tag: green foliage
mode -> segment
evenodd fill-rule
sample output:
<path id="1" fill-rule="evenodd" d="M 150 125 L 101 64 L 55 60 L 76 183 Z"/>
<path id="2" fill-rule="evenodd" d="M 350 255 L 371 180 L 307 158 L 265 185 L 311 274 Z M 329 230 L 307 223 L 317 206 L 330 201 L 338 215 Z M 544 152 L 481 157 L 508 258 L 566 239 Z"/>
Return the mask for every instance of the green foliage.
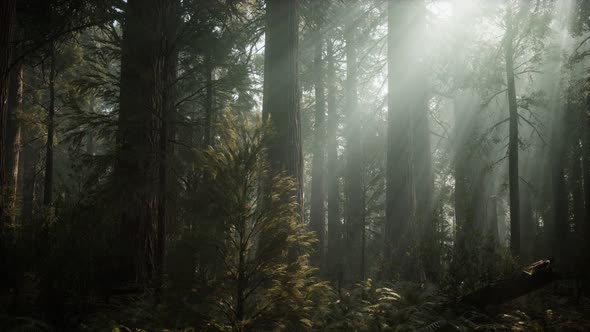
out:
<path id="1" fill-rule="evenodd" d="M 313 270 L 306 261 L 315 237 L 297 222 L 298 206 L 294 196 L 284 197 L 293 192 L 294 184 L 290 178 L 277 177 L 273 179 L 270 201 L 259 192 L 260 183 L 268 177 L 269 170 L 263 157 L 263 141 L 266 131 L 259 117 L 252 120 L 227 114 L 221 124 L 225 128 L 222 140 L 217 148 L 209 147 L 205 153 L 205 170 L 216 184 L 209 187 L 214 214 L 223 224 L 223 245 L 219 250 L 224 268 L 215 285 L 218 317 L 213 317 L 211 325 L 221 326 L 223 330 L 297 330 L 311 327 L 311 315 L 321 302 L 319 294 L 326 290 L 326 285 L 315 280 L 312 275 Z"/>

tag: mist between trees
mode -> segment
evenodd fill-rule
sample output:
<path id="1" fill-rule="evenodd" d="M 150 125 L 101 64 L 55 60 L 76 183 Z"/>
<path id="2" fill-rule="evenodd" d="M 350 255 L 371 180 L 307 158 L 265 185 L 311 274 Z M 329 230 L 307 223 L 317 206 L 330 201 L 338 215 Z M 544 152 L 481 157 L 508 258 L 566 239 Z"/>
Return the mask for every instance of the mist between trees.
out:
<path id="1" fill-rule="evenodd" d="M 0 313 L 0 326 L 9 331 L 165 331 L 466 331 L 488 329 L 535 331 L 590 330 L 590 96 L 590 1 L 577 0 L 93 0 L 3 0 L 0 6 Z"/>

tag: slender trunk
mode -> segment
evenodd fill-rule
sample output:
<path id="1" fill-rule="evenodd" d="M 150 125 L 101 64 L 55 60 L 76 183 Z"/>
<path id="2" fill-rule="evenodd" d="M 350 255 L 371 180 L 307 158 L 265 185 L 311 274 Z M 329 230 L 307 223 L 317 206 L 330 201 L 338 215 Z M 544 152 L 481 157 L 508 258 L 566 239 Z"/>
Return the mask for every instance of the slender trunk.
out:
<path id="1" fill-rule="evenodd" d="M 499 244 L 498 223 L 499 220 L 498 215 L 498 197 L 495 195 L 489 197 L 490 204 L 488 207 L 488 221 L 489 221 L 487 233 L 490 235 L 495 244 Z"/>
<path id="2" fill-rule="evenodd" d="M 0 5 L 0 186 L 4 189 L 8 178 L 10 176 L 5 168 L 5 154 L 7 150 L 6 141 L 8 110 L 8 103 L 10 80 L 10 73 L 13 48 L 13 33 L 16 14 L 16 0 L 3 0 Z M 0 237 L 2 234 L 2 229 L 3 223 L 8 221 L 8 211 L 5 211 L 7 205 L 5 195 L 5 190 L 0 190 Z"/>
<path id="3" fill-rule="evenodd" d="M 576 138 L 574 143 L 573 150 L 570 183 L 570 187 L 572 191 L 574 220 L 576 233 L 584 231 L 584 225 L 586 218 L 586 213 L 584 205 L 584 189 L 582 163 L 582 148 L 578 139 Z"/>
<path id="4" fill-rule="evenodd" d="M 536 226 L 532 209 L 531 192 L 528 187 L 521 187 L 520 190 L 520 210 L 519 208 L 521 227 L 521 246 L 520 250 L 523 261 L 531 261 L 534 257 L 535 240 Z"/>
<path id="5" fill-rule="evenodd" d="M 53 151 L 54 145 L 55 125 L 54 121 L 55 113 L 55 80 L 56 76 L 55 67 L 55 46 L 51 46 L 49 82 L 49 99 L 48 112 L 46 121 L 47 135 L 45 161 L 44 194 L 43 201 L 44 206 L 48 207 L 52 204 L 53 178 Z"/>
<path id="6" fill-rule="evenodd" d="M 590 97 L 588 95 L 581 121 L 582 131 L 582 151 L 583 173 L 584 198 L 585 214 L 584 226 L 582 227 L 584 243 L 585 245 L 582 249 L 586 254 L 582 256 L 587 260 L 585 261 L 590 261 Z M 586 271 L 590 270 L 588 266 Z"/>
<path id="7" fill-rule="evenodd" d="M 238 255 L 237 277 L 236 298 L 236 306 L 235 310 L 236 314 L 236 320 L 238 324 L 238 331 L 241 331 L 241 323 L 244 319 L 245 313 L 245 303 L 246 281 L 245 277 L 246 269 L 246 254 L 245 245 L 242 241 L 244 240 L 240 238 L 239 243 L 240 245 Z"/>
<path id="8" fill-rule="evenodd" d="M 563 136 L 564 136 L 563 127 L 563 114 L 560 113 L 553 122 L 553 129 L 549 157 L 551 165 L 551 188 L 552 208 L 551 219 L 546 228 L 545 232 L 548 241 L 546 245 L 550 249 L 550 253 L 556 255 L 559 263 L 563 262 L 564 254 L 563 249 L 565 246 L 567 234 L 569 231 L 569 213 L 567 188 L 565 183 L 564 170 L 565 146 Z"/>
<path id="9" fill-rule="evenodd" d="M 94 136 L 91 133 L 86 135 L 86 153 L 90 155 L 95 155 L 96 151 L 96 144 Z M 91 95 L 89 103 L 89 111 L 92 115 L 95 111 L 95 97 Z"/>
<path id="10" fill-rule="evenodd" d="M 22 155 L 22 162 L 20 166 L 23 175 L 22 178 L 22 206 L 20 219 L 22 224 L 31 224 L 33 217 L 33 207 L 35 195 L 35 186 L 37 174 L 37 154 L 35 150 L 35 146 L 30 142 L 23 146 Z M 33 135 L 27 134 L 30 130 L 25 129 L 24 133 L 24 137 L 29 139 Z"/>
<path id="11" fill-rule="evenodd" d="M 213 136 L 214 114 L 213 85 L 214 73 L 214 69 L 211 58 L 212 57 L 208 56 L 205 62 L 206 72 L 206 88 L 205 111 L 205 119 L 204 142 L 204 146 L 206 147 L 211 145 Z"/>
<path id="12" fill-rule="evenodd" d="M 405 86 L 410 78 L 406 69 L 407 63 L 410 59 L 410 54 L 406 51 L 410 43 L 406 30 L 410 20 L 410 9 L 414 4 L 408 2 L 388 1 L 388 126 L 386 174 L 386 214 L 384 242 L 384 271 L 386 277 L 391 277 L 396 272 L 412 273 L 407 265 L 408 261 L 404 254 L 409 251 L 411 234 L 410 230 L 414 223 L 415 215 L 415 194 L 414 187 L 412 145 L 412 118 L 409 101 L 405 95 L 406 91 Z"/>
<path id="13" fill-rule="evenodd" d="M 327 164 L 328 202 L 328 251 L 327 256 L 329 271 L 333 278 L 338 275 L 338 271 L 340 264 L 341 237 L 342 237 L 340 209 L 340 197 L 338 149 L 338 127 L 339 119 L 336 98 L 336 78 L 334 53 L 332 40 L 327 43 L 327 91 L 328 95 L 327 102 L 328 108 L 327 155 L 328 157 Z"/>
<path id="14" fill-rule="evenodd" d="M 267 193 L 266 197 L 270 197 L 270 193 L 272 177 L 282 174 L 289 176 L 295 181 L 294 192 L 287 195 L 296 197 L 299 213 L 298 220 L 302 222 L 303 212 L 302 181 L 303 163 L 301 143 L 301 129 L 299 99 L 298 61 L 299 16 L 298 12 L 299 0 L 268 0 L 266 4 L 266 30 L 263 117 L 270 125 L 272 133 L 268 140 L 267 152 L 270 168 L 271 178 L 263 189 Z"/>
<path id="15" fill-rule="evenodd" d="M 325 112 L 326 102 L 323 71 L 323 61 L 322 56 L 324 43 L 321 29 L 322 29 L 321 23 L 323 18 L 317 4 L 316 10 L 314 58 L 314 74 L 315 94 L 315 119 L 312 170 L 311 198 L 310 215 L 310 230 L 314 231 L 318 239 L 314 253 L 311 258 L 311 263 L 316 266 L 320 266 L 323 260 L 324 256 L 325 220 L 325 182 L 324 178 L 325 160 L 325 140 L 326 136 L 325 125 Z"/>
<path id="16" fill-rule="evenodd" d="M 459 251 L 466 250 L 466 235 L 471 233 L 473 229 L 474 218 L 472 213 L 473 209 L 469 206 L 470 190 L 471 175 L 469 171 L 471 158 L 469 145 L 467 141 L 468 134 L 471 130 L 471 125 L 467 120 L 461 97 L 456 95 L 454 102 L 454 144 L 455 148 L 454 169 L 454 176 L 455 182 L 454 191 L 455 235 L 454 246 Z"/>
<path id="17" fill-rule="evenodd" d="M 357 30 L 357 21 L 352 19 L 345 28 L 345 47 L 347 68 L 345 89 L 346 109 L 346 167 L 345 176 L 346 208 L 345 212 L 346 220 L 346 241 L 348 262 L 352 279 L 358 279 L 363 274 L 362 259 L 362 235 L 364 207 L 363 202 L 362 174 L 363 170 L 361 134 L 362 120 L 358 107 L 358 63 L 356 46 Z M 357 6 L 355 2 L 350 10 L 355 13 Z"/>
<path id="18" fill-rule="evenodd" d="M 520 243 L 519 180 L 519 160 L 518 113 L 516 95 L 515 81 L 513 59 L 514 55 L 513 48 L 514 32 L 513 34 L 511 8 L 508 9 L 506 21 L 507 27 L 505 39 L 505 54 L 509 115 L 509 144 L 508 148 L 509 176 L 510 217 L 510 224 L 511 238 L 510 245 L 511 253 L 515 256 L 520 256 Z"/>
<path id="19" fill-rule="evenodd" d="M 585 237 L 586 248 L 585 251 L 590 258 L 590 96 L 588 96 L 585 111 L 581 121 L 582 127 L 583 128 L 582 133 L 583 146 L 582 150 L 583 166 L 584 199 L 585 213 L 586 218 L 584 223 Z"/>
<path id="20" fill-rule="evenodd" d="M 20 151 L 21 139 L 21 127 L 18 118 L 18 113 L 22 110 L 23 94 L 22 65 L 18 65 L 11 71 L 10 78 L 10 85 L 8 103 L 7 126 L 5 141 L 5 175 L 3 189 L 5 190 L 3 203 L 7 218 L 6 222 L 14 223 L 16 212 L 16 201 Z"/>

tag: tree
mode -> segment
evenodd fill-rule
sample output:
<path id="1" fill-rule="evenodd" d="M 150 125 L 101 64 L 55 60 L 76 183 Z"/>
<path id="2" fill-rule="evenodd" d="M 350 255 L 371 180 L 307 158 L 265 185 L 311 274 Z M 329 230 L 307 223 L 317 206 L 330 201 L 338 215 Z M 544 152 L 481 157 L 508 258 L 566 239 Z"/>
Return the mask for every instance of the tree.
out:
<path id="1" fill-rule="evenodd" d="M 10 74 L 12 61 L 14 30 L 16 14 L 16 0 L 3 1 L 0 7 L 0 16 L 1 20 L 0 27 L 0 185 L 3 189 L 0 192 L 0 223 L 4 223 L 4 220 L 8 218 L 7 203 L 5 190 L 7 183 L 8 174 L 5 168 L 6 138 L 7 127 L 8 107 L 9 90 L 10 82 Z"/>
<path id="2" fill-rule="evenodd" d="M 320 266 L 323 260 L 324 254 L 325 223 L 325 182 L 324 178 L 325 162 L 325 143 L 326 135 L 325 124 L 326 102 L 323 65 L 324 67 L 323 50 L 324 41 L 323 34 L 323 12 L 322 4 L 315 4 L 314 9 L 314 76 L 315 98 L 315 118 L 313 150 L 312 173 L 311 203 L 310 214 L 310 230 L 315 232 L 319 240 L 316 246 L 315 252 L 312 256 L 312 263 L 317 266 Z"/>
<path id="3" fill-rule="evenodd" d="M 342 237 L 340 207 L 340 189 L 338 147 L 338 134 L 339 118 L 336 97 L 337 92 L 336 87 L 335 54 L 332 40 L 327 42 L 327 100 L 328 114 L 327 137 L 327 171 L 328 211 L 328 242 L 327 263 L 329 271 L 333 278 L 336 277 L 338 266 L 341 266 L 341 258 L 340 254 Z"/>
<path id="4" fill-rule="evenodd" d="M 21 129 L 19 117 L 22 110 L 23 96 L 23 72 L 21 64 L 11 70 L 10 77 L 10 83 L 7 107 L 7 111 L 4 160 L 5 174 L 3 189 L 5 190 L 3 204 L 7 219 L 6 221 L 10 223 L 14 223 L 16 214 L 18 175 L 21 140 Z"/>
<path id="5" fill-rule="evenodd" d="M 219 322 L 235 331 L 258 330 L 275 330 L 280 326 L 289 329 L 299 330 L 309 324 L 311 296 L 325 287 L 324 283 L 317 283 L 311 275 L 313 270 L 307 263 L 307 256 L 311 251 L 315 236 L 299 222 L 297 197 L 292 196 L 285 202 L 282 196 L 285 192 L 292 192 L 296 184 L 292 177 L 274 177 L 271 199 L 284 201 L 269 205 L 268 209 L 261 210 L 257 207 L 267 198 L 258 195 L 259 183 L 270 174 L 270 167 L 264 157 L 264 139 L 268 134 L 259 117 L 246 115 L 234 116 L 228 113 L 220 119 L 222 130 L 218 148 L 208 147 L 204 154 L 205 169 L 215 180 L 215 186 L 211 186 L 209 193 L 212 204 L 212 213 L 223 226 L 223 239 L 215 253 L 223 262 L 223 272 L 215 283 L 216 289 L 215 296 L 216 310 L 221 312 Z M 284 255 L 296 249 L 299 253 L 295 260 L 285 261 Z M 266 241 L 255 243 L 260 236 L 265 236 Z"/>
<path id="6" fill-rule="evenodd" d="M 51 44 L 49 52 L 49 66 L 50 66 L 48 79 L 49 99 L 49 103 L 47 109 L 47 116 L 46 121 L 47 135 L 45 159 L 44 193 L 43 200 L 44 207 L 48 207 L 52 204 L 53 196 L 53 185 L 54 145 L 55 128 L 56 88 L 56 48 L 55 44 Z"/>
<path id="7" fill-rule="evenodd" d="M 128 244 L 122 251 L 121 274 L 124 282 L 136 282 L 143 286 L 154 276 L 158 267 L 158 258 L 163 245 L 162 234 L 158 234 L 158 229 L 163 232 L 163 218 L 158 208 L 158 202 L 163 199 L 161 195 L 163 190 L 160 176 L 163 166 L 161 160 L 165 153 L 166 135 L 162 135 L 167 130 L 161 127 L 169 116 L 170 106 L 175 104 L 171 93 L 175 78 L 175 23 L 174 14 L 178 5 L 176 1 L 153 0 L 145 1 L 134 0 L 127 3 L 123 30 L 119 112 L 117 142 L 117 156 L 113 176 L 121 200 L 118 204 L 118 211 L 122 229 L 121 240 Z"/>
<path id="8" fill-rule="evenodd" d="M 280 174 L 284 174 L 293 178 L 296 184 L 293 192 L 300 207 L 299 218 L 303 218 L 302 169 L 301 126 L 300 120 L 298 70 L 299 0 L 269 0 L 266 5 L 265 63 L 264 70 L 263 105 L 263 117 L 270 125 L 272 132 L 268 140 L 268 155 L 271 172 L 270 183 L 272 178 Z M 267 183 L 267 189 L 271 189 Z M 268 192 L 264 195 L 269 197 Z"/>
<path id="9" fill-rule="evenodd" d="M 384 238 L 385 242 L 383 258 L 387 276 L 393 276 L 393 267 L 407 271 L 405 257 L 410 246 L 410 230 L 413 226 L 415 215 L 415 194 L 413 173 L 412 136 L 412 120 L 411 105 L 404 95 L 405 91 L 404 86 L 410 78 L 405 68 L 410 58 L 408 46 L 410 39 L 404 32 L 414 17 L 411 10 L 414 5 L 408 2 L 388 1 L 388 118 L 387 164 L 386 173 L 386 214 Z"/>
<path id="10" fill-rule="evenodd" d="M 359 4 L 356 0 L 350 3 L 350 10 L 354 15 L 345 23 L 344 32 L 347 71 L 344 92 L 346 100 L 345 113 L 346 160 L 345 171 L 345 188 L 346 206 L 345 211 L 346 239 L 348 266 L 351 277 L 363 280 L 365 272 L 363 252 L 363 242 L 364 216 L 365 211 L 362 182 L 363 164 L 361 133 L 362 125 L 360 111 L 358 105 L 358 71 L 359 65 L 357 55 L 358 19 Z"/>
<path id="11" fill-rule="evenodd" d="M 509 173 L 510 216 L 510 232 L 511 230 L 510 247 L 511 251 L 514 256 L 520 256 L 520 228 L 519 175 L 519 145 L 518 124 L 519 118 L 516 94 L 514 67 L 514 54 L 513 45 L 515 38 L 515 34 L 513 24 L 512 9 L 510 5 L 507 7 L 506 20 L 506 30 L 504 42 L 506 73 L 509 115 L 509 136 L 508 151 Z"/>

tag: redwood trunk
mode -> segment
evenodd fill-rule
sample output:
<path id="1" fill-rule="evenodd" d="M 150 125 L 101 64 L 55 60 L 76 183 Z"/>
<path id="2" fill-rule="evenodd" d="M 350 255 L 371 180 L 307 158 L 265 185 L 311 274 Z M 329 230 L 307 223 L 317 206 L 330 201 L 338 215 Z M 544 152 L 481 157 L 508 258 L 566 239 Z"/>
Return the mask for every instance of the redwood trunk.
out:
<path id="1" fill-rule="evenodd" d="M 340 210 L 340 190 L 338 150 L 338 127 L 339 121 L 338 110 L 336 100 L 336 78 L 334 52 L 332 41 L 327 43 L 327 72 L 328 96 L 327 101 L 328 109 L 327 150 L 328 159 L 327 164 L 328 202 L 328 250 L 327 257 L 329 270 L 333 277 L 337 277 L 341 259 L 341 254 L 340 256 L 342 232 Z"/>
<path id="2" fill-rule="evenodd" d="M 324 254 L 325 222 L 325 182 L 324 178 L 325 160 L 325 140 L 326 136 L 325 127 L 325 108 L 326 103 L 323 70 L 323 61 L 322 57 L 323 49 L 323 40 L 321 23 L 323 19 L 319 6 L 315 8 L 316 21 L 315 26 L 314 64 L 315 104 L 315 119 L 312 170 L 311 198 L 310 217 L 310 230 L 314 231 L 318 239 L 311 261 L 313 265 L 320 266 L 323 260 Z"/>
<path id="3" fill-rule="evenodd" d="M 508 151 L 509 173 L 509 190 L 510 212 L 510 245 L 511 253 L 515 256 L 520 256 L 520 233 L 519 172 L 519 155 L 518 116 L 513 59 L 514 55 L 513 48 L 513 41 L 514 37 L 512 27 L 512 20 L 511 9 L 508 7 L 507 20 L 507 29 L 505 39 L 505 55 L 509 114 L 509 142 Z"/>
<path id="4" fill-rule="evenodd" d="M 298 218 L 301 223 L 303 215 L 302 182 L 303 161 L 301 143 L 301 132 L 299 99 L 298 59 L 299 18 L 298 14 L 299 0 L 268 0 L 266 4 L 266 30 L 263 116 L 272 129 L 272 133 L 268 140 L 267 151 L 272 177 L 283 174 L 292 178 L 295 182 L 295 192 L 293 193 L 300 208 Z M 271 187 L 267 184 L 264 189 L 267 197 L 269 196 Z"/>
<path id="5" fill-rule="evenodd" d="M 54 121 L 55 113 L 55 80 L 56 76 L 55 65 L 55 49 L 53 45 L 51 47 L 49 81 L 49 99 L 48 112 L 46 121 L 47 135 L 45 161 L 44 194 L 43 201 L 44 206 L 49 207 L 52 202 L 53 178 L 53 151 L 54 145 L 55 125 Z"/>
<path id="6" fill-rule="evenodd" d="M 385 276 L 390 277 L 397 271 L 405 271 L 410 274 L 405 255 L 409 248 L 410 228 L 414 225 L 415 213 L 415 199 L 412 157 L 412 117 L 410 105 L 404 93 L 408 92 L 404 88 L 410 78 L 407 74 L 407 62 L 411 59 L 407 51 L 411 41 L 406 31 L 409 23 L 409 15 L 412 4 L 406 1 L 388 1 L 388 128 L 386 182 L 386 208 L 384 258 L 384 268 Z"/>
<path id="7" fill-rule="evenodd" d="M 8 100 L 10 81 L 10 73 L 13 48 L 13 37 L 14 25 L 16 14 L 16 0 L 3 0 L 0 4 L 0 186 L 5 189 L 6 178 L 8 173 L 5 168 L 6 139 L 8 111 Z M 8 217 L 6 206 L 5 190 L 0 190 L 0 228 Z"/>
<path id="8" fill-rule="evenodd" d="M 364 275 L 362 239 L 364 224 L 364 212 L 362 178 L 363 171 L 361 130 L 362 126 L 362 119 L 358 106 L 358 63 L 356 46 L 357 30 L 357 22 L 352 18 L 345 28 L 345 47 L 347 67 L 345 89 L 345 104 L 346 121 L 345 125 L 346 135 L 346 152 L 345 186 L 346 208 L 345 212 L 346 220 L 346 241 L 349 272 L 353 279 L 360 279 Z M 356 12 L 357 6 L 352 4 L 351 12 Z"/>
<path id="9" fill-rule="evenodd" d="M 22 65 L 19 65 L 12 70 L 10 76 L 10 85 L 8 103 L 8 110 L 5 146 L 5 181 L 2 188 L 5 190 L 4 198 L 4 202 L 7 219 L 6 221 L 10 223 L 14 223 L 16 212 L 16 205 L 17 185 L 21 139 L 21 127 L 18 118 L 18 113 L 21 111 L 23 99 Z"/>

